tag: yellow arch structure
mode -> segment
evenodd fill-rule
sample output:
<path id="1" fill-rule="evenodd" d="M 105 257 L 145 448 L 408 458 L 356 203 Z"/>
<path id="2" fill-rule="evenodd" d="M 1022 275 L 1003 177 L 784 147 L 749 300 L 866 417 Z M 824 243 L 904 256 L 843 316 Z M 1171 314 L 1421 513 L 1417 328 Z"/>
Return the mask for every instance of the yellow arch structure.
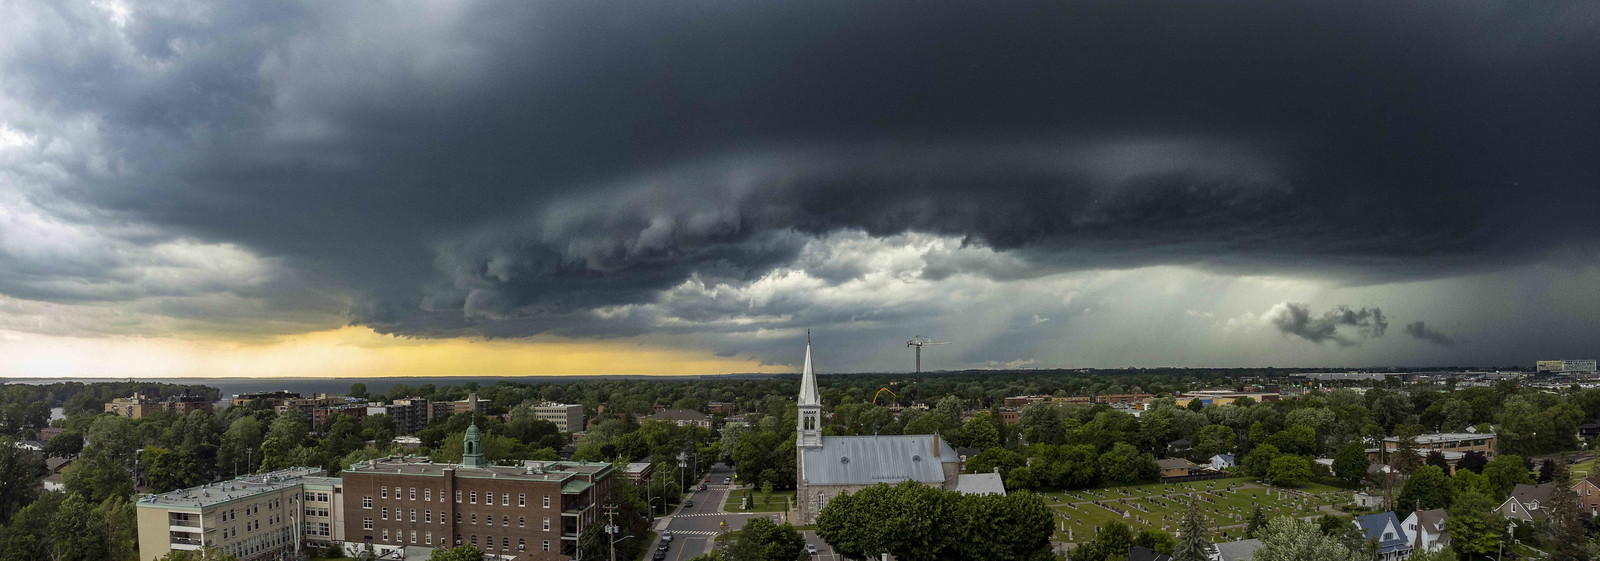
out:
<path id="1" fill-rule="evenodd" d="M 885 392 L 890 393 L 891 396 L 895 397 L 896 401 L 898 399 L 898 395 L 893 392 L 886 387 L 883 387 L 875 393 L 872 402 L 876 406 L 876 401 L 881 394 Z"/>

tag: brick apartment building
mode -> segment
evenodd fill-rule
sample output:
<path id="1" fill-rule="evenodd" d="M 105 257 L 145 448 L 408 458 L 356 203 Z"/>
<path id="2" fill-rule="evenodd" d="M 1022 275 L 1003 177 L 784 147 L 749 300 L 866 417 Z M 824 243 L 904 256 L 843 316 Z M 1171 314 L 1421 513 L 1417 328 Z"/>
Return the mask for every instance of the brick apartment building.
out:
<path id="1" fill-rule="evenodd" d="M 165 398 L 155 398 L 136 393 L 130 397 L 114 399 L 104 405 L 104 412 L 128 418 L 139 419 L 160 411 L 171 411 L 181 416 L 193 410 L 213 410 L 213 403 L 204 396 L 173 396 Z M 41 440 L 49 440 L 41 436 Z"/>
<path id="2" fill-rule="evenodd" d="M 611 501 L 616 469 L 611 464 L 578 462 L 526 462 L 520 466 L 491 466 L 482 457 L 480 433 L 474 424 L 466 433 L 462 464 L 438 464 L 419 457 L 391 457 L 357 465 L 342 473 L 345 492 L 345 550 L 352 557 L 368 549 L 382 556 L 401 549 L 405 558 L 424 557 L 426 549 L 472 545 L 489 554 L 517 561 L 563 561 L 574 557 L 580 532 L 599 521 L 599 506 Z"/>

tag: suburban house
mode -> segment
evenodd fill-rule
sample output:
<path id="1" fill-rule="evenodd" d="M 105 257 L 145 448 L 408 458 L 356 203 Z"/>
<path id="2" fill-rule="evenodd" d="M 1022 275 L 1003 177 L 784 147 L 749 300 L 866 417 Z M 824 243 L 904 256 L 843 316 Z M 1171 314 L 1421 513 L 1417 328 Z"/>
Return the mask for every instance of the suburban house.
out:
<path id="1" fill-rule="evenodd" d="M 1142 546 L 1132 546 L 1127 556 L 1127 561 L 1171 561 L 1171 555 L 1162 554 Z"/>
<path id="2" fill-rule="evenodd" d="M 1263 546 L 1260 539 L 1248 539 L 1214 544 L 1214 550 L 1211 556 L 1212 561 L 1249 561 L 1256 550 Z"/>
<path id="3" fill-rule="evenodd" d="M 1600 516 L 1600 476 L 1592 476 L 1581 480 L 1576 484 L 1572 486 L 1572 490 L 1578 495 L 1581 510 L 1588 513 L 1592 516 Z"/>
<path id="4" fill-rule="evenodd" d="M 1235 458 L 1233 454 L 1217 454 L 1210 458 L 1207 468 L 1216 471 L 1223 471 L 1230 469 L 1236 465 Z"/>
<path id="5" fill-rule="evenodd" d="M 1436 509 L 1415 511 L 1401 524 L 1408 536 L 1408 540 L 1413 551 L 1435 551 L 1447 547 L 1450 543 L 1448 533 L 1445 526 L 1446 512 L 1444 508 Z"/>
<path id="6" fill-rule="evenodd" d="M 1187 459 L 1179 458 L 1169 458 L 1156 461 L 1160 468 L 1162 478 L 1168 478 L 1187 477 L 1198 467 Z"/>
<path id="7" fill-rule="evenodd" d="M 1537 485 L 1517 484 L 1510 495 L 1497 509 L 1500 514 L 1509 519 L 1525 521 L 1541 520 L 1548 516 L 1548 510 L 1541 506 L 1547 506 L 1551 492 L 1558 488 L 1552 483 Z"/>
<path id="8" fill-rule="evenodd" d="M 1369 539 L 1377 542 L 1378 548 L 1377 552 L 1379 561 L 1395 561 L 1408 557 L 1412 549 L 1400 521 L 1392 511 L 1356 517 L 1354 522 L 1365 534 Z"/>

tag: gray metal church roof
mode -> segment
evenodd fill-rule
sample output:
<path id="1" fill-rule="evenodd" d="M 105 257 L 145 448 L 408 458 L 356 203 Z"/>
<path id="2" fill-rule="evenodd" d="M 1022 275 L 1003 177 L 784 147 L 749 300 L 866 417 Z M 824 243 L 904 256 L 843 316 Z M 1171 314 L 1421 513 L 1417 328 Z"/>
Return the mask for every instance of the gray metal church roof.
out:
<path id="1" fill-rule="evenodd" d="M 895 483 L 907 480 L 922 482 L 943 482 L 945 478 L 942 463 L 960 462 L 960 458 L 949 444 L 935 435 L 898 435 L 894 436 L 823 436 L 821 447 L 802 449 L 803 477 L 809 485 L 868 485 L 878 483 Z M 935 445 L 939 452 L 935 456 Z"/>

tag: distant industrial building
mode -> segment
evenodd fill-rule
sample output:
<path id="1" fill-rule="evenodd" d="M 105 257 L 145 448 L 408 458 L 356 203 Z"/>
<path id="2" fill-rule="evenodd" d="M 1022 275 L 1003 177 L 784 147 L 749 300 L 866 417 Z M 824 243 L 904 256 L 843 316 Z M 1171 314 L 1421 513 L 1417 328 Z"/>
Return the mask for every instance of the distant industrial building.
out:
<path id="1" fill-rule="evenodd" d="M 1584 360 L 1546 360 L 1536 361 L 1536 371 L 1543 373 L 1570 375 L 1594 375 L 1597 371 L 1597 361 L 1589 358 Z"/>
<path id="2" fill-rule="evenodd" d="M 173 396 L 165 398 L 156 398 L 147 396 L 136 392 L 133 396 L 125 398 L 116 398 L 104 405 L 104 412 L 132 419 L 139 419 L 153 413 L 169 411 L 182 416 L 193 410 L 213 410 L 213 403 L 203 396 Z"/>

